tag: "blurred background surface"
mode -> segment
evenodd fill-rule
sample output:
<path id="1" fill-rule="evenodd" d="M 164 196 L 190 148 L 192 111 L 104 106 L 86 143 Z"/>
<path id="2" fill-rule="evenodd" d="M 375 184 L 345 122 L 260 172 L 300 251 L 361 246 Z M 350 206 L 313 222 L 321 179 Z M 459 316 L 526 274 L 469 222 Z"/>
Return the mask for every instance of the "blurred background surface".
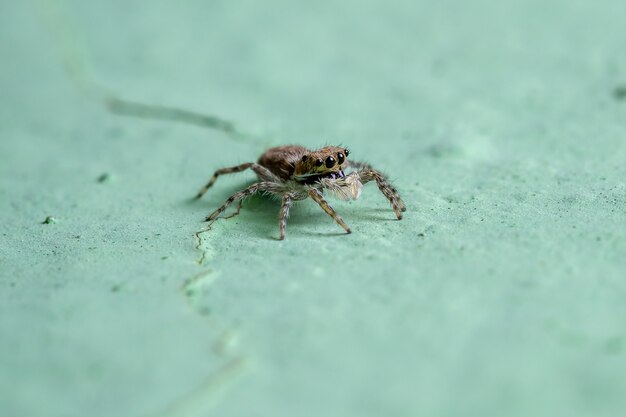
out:
<path id="1" fill-rule="evenodd" d="M 34 1 L 1 2 L 0 22 L 0 416 L 326 416 L 618 416 L 626 408 L 626 280 L 626 146 L 626 4 L 622 1 L 204 1 Z M 347 236 L 309 201 L 293 209 L 285 241 L 278 242 L 277 203 L 259 197 L 248 200 L 238 216 L 216 221 L 207 232 L 200 221 L 228 196 L 254 179 L 250 173 L 224 178 L 199 203 L 188 200 L 217 168 L 255 160 L 267 147 L 289 143 L 349 145 L 352 159 L 365 160 L 389 174 L 409 207 L 401 223 L 372 184 L 357 202 L 332 202 L 354 232 Z M 116 99 L 191 110 L 229 121 L 235 131 L 114 114 L 106 104 Z"/>

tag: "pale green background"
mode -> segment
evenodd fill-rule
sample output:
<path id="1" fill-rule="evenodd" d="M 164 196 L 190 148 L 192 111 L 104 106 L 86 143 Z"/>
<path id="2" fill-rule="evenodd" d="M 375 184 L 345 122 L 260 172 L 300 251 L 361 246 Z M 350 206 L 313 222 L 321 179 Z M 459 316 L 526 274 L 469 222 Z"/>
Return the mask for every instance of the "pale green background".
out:
<path id="1" fill-rule="evenodd" d="M 626 100 L 615 91 L 626 83 L 626 1 L 205 1 L 0 1 L 0 415 L 4 417 L 197 416 L 379 417 L 429 416 L 612 417 L 626 414 Z M 350 145 L 353 158 L 366 160 L 388 173 L 409 206 L 404 220 L 399 223 L 374 185 L 367 186 L 359 202 L 332 202 L 354 231 L 348 236 L 309 200 L 293 209 L 285 241 L 278 242 L 277 203 L 261 198 L 249 199 L 238 217 L 218 221 L 197 241 L 202 219 L 230 194 L 254 179 L 250 173 L 223 179 L 200 203 L 188 200 L 218 167 L 255 160 L 266 147 L 287 143 Z M 192 109 L 231 120 L 244 136 L 175 123 L 112 115 L 102 104 L 109 94 L 136 101 Z M 58 223 L 40 224 L 49 215 Z"/>

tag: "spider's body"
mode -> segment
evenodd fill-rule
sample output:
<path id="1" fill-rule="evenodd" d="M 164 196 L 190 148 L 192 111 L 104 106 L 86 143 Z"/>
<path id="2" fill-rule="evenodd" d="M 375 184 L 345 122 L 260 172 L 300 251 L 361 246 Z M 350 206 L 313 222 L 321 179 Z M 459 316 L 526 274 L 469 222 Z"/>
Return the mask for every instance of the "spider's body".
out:
<path id="1" fill-rule="evenodd" d="M 228 198 L 224 204 L 207 217 L 205 221 L 211 221 L 218 217 L 231 203 L 241 200 L 260 191 L 282 197 L 282 204 L 280 214 L 280 240 L 284 239 L 287 219 L 292 202 L 310 197 L 348 233 L 352 232 L 344 221 L 326 201 L 323 196 L 323 191 L 327 190 L 343 199 L 357 199 L 360 195 L 363 184 L 375 180 L 380 190 L 389 200 L 398 219 L 402 219 L 402 212 L 406 210 L 405 205 L 396 190 L 381 173 L 364 163 L 348 161 L 349 150 L 341 147 L 329 146 L 313 151 L 298 145 L 288 145 L 269 149 L 260 157 L 257 163 L 247 163 L 216 171 L 207 184 L 197 195 L 199 199 L 215 182 L 220 175 L 252 169 L 261 180 Z M 348 175 L 343 171 L 348 168 L 354 169 Z"/>

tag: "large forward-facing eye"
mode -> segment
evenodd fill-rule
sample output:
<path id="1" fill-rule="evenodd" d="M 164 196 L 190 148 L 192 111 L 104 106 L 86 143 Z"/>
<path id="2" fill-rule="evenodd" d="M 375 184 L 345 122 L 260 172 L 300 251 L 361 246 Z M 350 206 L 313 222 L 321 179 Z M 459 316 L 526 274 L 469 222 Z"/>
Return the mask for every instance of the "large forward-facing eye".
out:
<path id="1" fill-rule="evenodd" d="M 344 154 L 340 152 L 340 154 L 339 152 L 337 156 L 338 158 L 338 162 L 341 166 L 345 160 Z"/>
<path id="2" fill-rule="evenodd" d="M 331 167 L 335 166 L 336 160 L 331 156 L 329 156 L 326 160 L 325 164 L 327 168 L 333 168 Z"/>

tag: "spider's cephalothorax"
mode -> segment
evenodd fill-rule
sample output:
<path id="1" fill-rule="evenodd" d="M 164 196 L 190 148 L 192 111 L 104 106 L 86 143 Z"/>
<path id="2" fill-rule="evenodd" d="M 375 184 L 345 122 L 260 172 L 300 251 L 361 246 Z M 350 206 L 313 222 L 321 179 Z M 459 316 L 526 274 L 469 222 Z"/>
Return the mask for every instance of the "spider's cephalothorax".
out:
<path id="1" fill-rule="evenodd" d="M 330 146 L 314 151 L 305 153 L 300 160 L 295 165 L 293 176 L 295 180 L 303 184 L 313 184 L 323 178 L 328 178 L 333 179 L 345 177 L 344 170 L 346 163 L 346 159 L 349 154 L 348 150 L 344 148 Z"/>
<path id="2" fill-rule="evenodd" d="M 224 204 L 207 217 L 206 221 L 213 221 L 232 203 L 243 199 L 258 192 L 263 192 L 281 197 L 282 203 L 279 220 L 280 228 L 280 240 L 284 239 L 287 219 L 293 201 L 303 200 L 310 197 L 348 233 L 352 232 L 344 221 L 326 201 L 322 194 L 326 190 L 343 199 L 357 199 L 360 195 L 363 184 L 374 180 L 380 190 L 390 202 L 398 219 L 402 219 L 402 213 L 406 208 L 396 189 L 388 182 L 385 176 L 367 164 L 348 160 L 349 150 L 343 147 L 329 146 L 313 151 L 298 145 L 288 145 L 269 149 L 263 154 L 256 163 L 247 163 L 216 171 L 207 184 L 196 194 L 198 199 L 212 186 L 220 175 L 252 169 L 261 180 L 228 198 Z M 346 175 L 344 170 L 350 168 L 354 170 Z"/>

